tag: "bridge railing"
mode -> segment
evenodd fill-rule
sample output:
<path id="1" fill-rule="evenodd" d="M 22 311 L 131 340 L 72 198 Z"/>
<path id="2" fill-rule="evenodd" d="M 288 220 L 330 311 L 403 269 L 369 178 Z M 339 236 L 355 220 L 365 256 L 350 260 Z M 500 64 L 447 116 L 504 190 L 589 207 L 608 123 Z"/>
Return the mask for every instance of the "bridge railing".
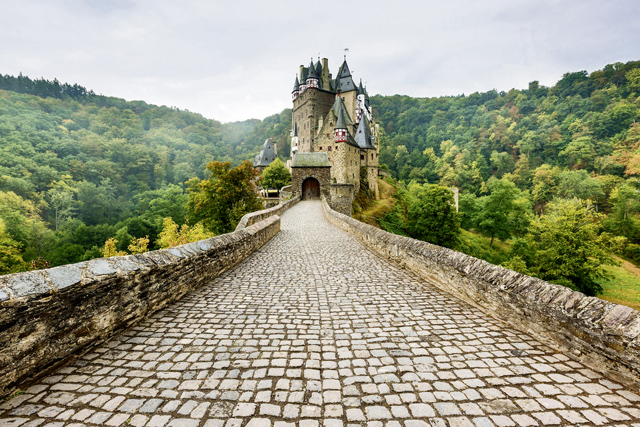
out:
<path id="1" fill-rule="evenodd" d="M 605 372 L 636 389 L 640 389 L 640 312 L 629 307 L 611 303 L 595 297 L 588 297 L 576 291 L 516 272 L 458 252 L 421 241 L 389 233 L 332 210 L 323 199 L 323 209 L 328 220 L 353 235 L 383 257 L 393 260 L 415 272 L 440 289 L 468 303 L 553 347 L 560 348 L 569 356 L 580 360 L 598 371 Z"/>
<path id="2" fill-rule="evenodd" d="M 236 231 L 246 228 L 248 226 L 274 215 L 278 215 L 281 216 L 283 212 L 292 207 L 300 201 L 300 194 L 298 196 L 283 202 L 273 207 L 254 212 L 249 213 L 244 215 L 236 227 Z"/>
<path id="3" fill-rule="evenodd" d="M 268 241 L 280 230 L 280 216 L 272 215 L 236 231 L 208 239 L 171 248 L 134 255 L 95 259 L 90 261 L 43 270 L 0 276 L 0 397 L 9 394 L 15 386 L 51 369 L 66 361 L 70 356 L 108 339 L 210 281 L 225 271 L 233 267 Z"/>

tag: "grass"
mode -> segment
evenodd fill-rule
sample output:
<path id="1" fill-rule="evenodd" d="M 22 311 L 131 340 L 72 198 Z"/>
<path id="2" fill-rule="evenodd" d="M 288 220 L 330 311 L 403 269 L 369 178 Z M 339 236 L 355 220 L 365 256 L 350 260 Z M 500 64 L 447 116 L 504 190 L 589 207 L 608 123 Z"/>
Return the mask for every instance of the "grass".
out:
<path id="1" fill-rule="evenodd" d="M 378 180 L 379 192 L 379 199 L 375 200 L 365 209 L 356 216 L 357 219 L 370 225 L 380 228 L 377 222 L 377 219 L 383 216 L 390 211 L 393 207 L 395 200 L 393 196 L 397 190 L 393 185 L 381 179 Z"/>
<path id="2" fill-rule="evenodd" d="M 640 269 L 630 262 L 620 258 L 616 258 L 621 264 L 617 266 L 605 266 L 604 268 L 612 275 L 610 279 L 599 281 L 604 291 L 598 297 L 604 300 L 640 310 Z M 508 260 L 509 256 L 510 241 L 503 242 L 496 239 L 492 249 L 489 245 L 490 239 L 476 232 L 461 230 L 461 245 L 456 249 L 462 252 L 498 265 Z M 392 210 L 395 200 L 393 196 L 397 191 L 396 187 L 380 178 L 379 183 L 380 197 L 358 215 L 357 219 L 373 226 L 380 228 L 376 220 Z"/>
<path id="3" fill-rule="evenodd" d="M 610 302 L 628 306 L 640 311 L 640 269 L 628 261 L 618 258 L 616 259 L 620 262 L 620 266 L 603 266 L 613 277 L 607 280 L 603 280 L 599 281 L 605 291 L 597 297 Z"/>

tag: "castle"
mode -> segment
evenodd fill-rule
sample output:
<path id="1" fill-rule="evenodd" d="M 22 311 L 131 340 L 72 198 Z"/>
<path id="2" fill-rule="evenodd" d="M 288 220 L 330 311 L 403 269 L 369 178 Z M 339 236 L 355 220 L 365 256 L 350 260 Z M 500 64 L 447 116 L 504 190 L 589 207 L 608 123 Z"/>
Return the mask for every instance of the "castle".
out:
<path id="1" fill-rule="evenodd" d="M 368 94 L 361 81 L 359 85 L 355 84 L 345 58 L 334 80 L 329 70 L 328 59 L 324 58 L 314 63 L 312 59 L 308 67 L 300 66 L 299 73 L 296 77 L 292 94 L 293 105 L 291 139 L 291 159 L 286 163 L 291 169 L 293 177 L 292 192 L 306 198 L 317 197 L 321 194 L 325 195 L 332 205 L 336 205 L 339 199 L 354 198 L 360 188 L 361 168 L 365 169 L 369 187 L 377 199 L 378 195 L 379 127 L 373 120 Z"/>

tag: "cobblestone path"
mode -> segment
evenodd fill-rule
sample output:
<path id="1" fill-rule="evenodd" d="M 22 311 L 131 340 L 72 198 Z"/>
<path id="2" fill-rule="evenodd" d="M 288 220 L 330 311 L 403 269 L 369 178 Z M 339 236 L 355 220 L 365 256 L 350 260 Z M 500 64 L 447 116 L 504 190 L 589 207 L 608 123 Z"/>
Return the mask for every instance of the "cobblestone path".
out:
<path id="1" fill-rule="evenodd" d="M 300 427 L 383 426 L 398 427 L 459 426 L 640 426 L 640 397 L 609 380 L 528 337 L 434 289 L 417 276 L 375 256 L 353 238 L 324 220 L 319 202 L 302 202 L 283 215 L 282 230 L 272 241 L 233 270 L 117 338 L 76 360 L 0 406 L 0 426 L 78 427 L 91 425 L 154 427 Z"/>

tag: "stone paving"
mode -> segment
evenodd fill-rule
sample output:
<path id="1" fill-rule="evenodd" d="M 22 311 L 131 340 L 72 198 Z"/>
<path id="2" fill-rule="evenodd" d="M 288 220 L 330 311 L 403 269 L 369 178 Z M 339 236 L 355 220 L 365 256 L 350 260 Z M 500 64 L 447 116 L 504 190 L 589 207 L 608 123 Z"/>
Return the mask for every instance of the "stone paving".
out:
<path id="1" fill-rule="evenodd" d="M 95 349 L 0 405 L 0 426 L 47 427 L 113 426 L 160 427 L 346 427 L 354 426 L 388 427 L 591 426 L 640 426 L 640 397 L 601 375 L 435 289 L 415 275 L 374 255 L 355 239 L 323 220 L 320 202 L 301 202 L 282 216 L 282 231 L 258 252 L 234 269 L 115 339 Z"/>

